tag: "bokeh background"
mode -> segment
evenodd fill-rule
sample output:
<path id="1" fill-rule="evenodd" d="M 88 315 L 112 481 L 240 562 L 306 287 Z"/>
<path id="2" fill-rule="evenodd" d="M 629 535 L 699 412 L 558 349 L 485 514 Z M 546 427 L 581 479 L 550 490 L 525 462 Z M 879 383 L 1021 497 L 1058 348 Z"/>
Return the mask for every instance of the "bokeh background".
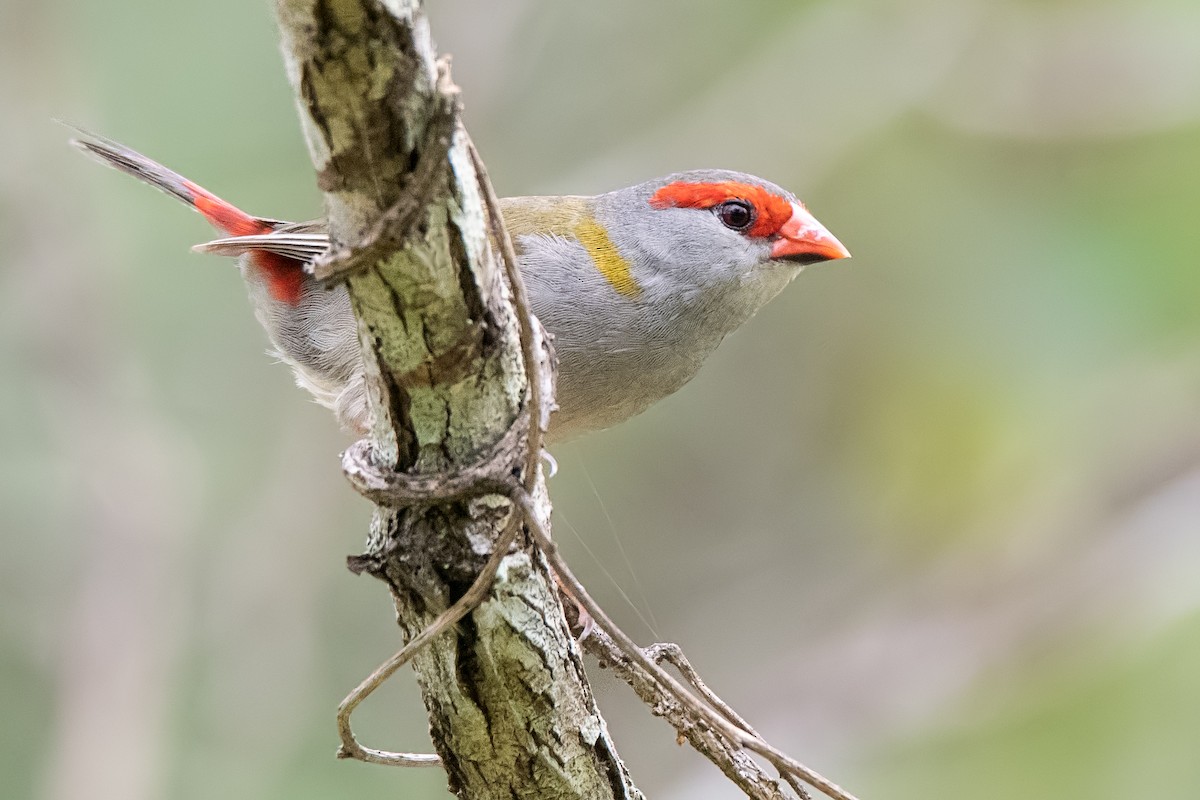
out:
<path id="1" fill-rule="evenodd" d="M 1041 1 L 963 0 L 678 3 L 449 0 L 429 3 L 436 40 L 453 58 L 471 129 L 503 194 L 597 192 L 684 167 L 717 166 L 754 171 L 794 189 L 855 254 L 853 261 L 814 267 L 729 341 L 690 386 L 635 421 L 557 450 L 557 537 L 586 582 L 636 637 L 679 641 L 711 683 L 776 743 L 866 798 L 1200 798 L 1200 32 L 1200 6 L 1190 0 Z M 343 434 L 270 362 L 231 263 L 188 253 L 209 231 L 178 204 L 78 157 L 54 116 L 130 143 L 258 214 L 307 219 L 320 211 L 266 1 L 3 0 L 0 28 L 0 793 L 11 798 L 446 798 L 441 775 L 334 761 L 333 707 L 346 691 L 398 645 L 382 585 L 347 573 L 341 560 L 361 545 L 370 511 L 338 475 Z M 651 798 L 734 798 L 740 795 L 605 673 L 592 670 L 603 708 L 639 784 Z M 360 715 L 364 738 L 377 746 L 423 748 L 428 738 L 412 675 L 401 675 Z"/>

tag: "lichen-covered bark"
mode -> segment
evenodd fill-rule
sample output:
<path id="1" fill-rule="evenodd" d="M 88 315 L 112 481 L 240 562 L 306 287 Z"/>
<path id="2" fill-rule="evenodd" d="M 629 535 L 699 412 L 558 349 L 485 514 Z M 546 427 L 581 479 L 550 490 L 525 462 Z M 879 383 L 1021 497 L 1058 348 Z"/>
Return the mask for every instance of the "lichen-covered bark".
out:
<path id="1" fill-rule="evenodd" d="M 500 438 L 521 412 L 527 388 L 512 299 L 487 236 L 484 211 L 465 135 L 456 124 L 456 93 L 439 69 L 418 0 L 277 0 L 284 54 L 329 215 L 335 253 L 316 272 L 346 280 L 359 322 L 375 424 L 372 434 L 375 455 L 394 470 L 440 474 L 467 465 Z M 595 705 L 544 561 L 536 552 L 516 551 L 506 557 L 487 601 L 413 660 L 430 718 L 431 733 L 454 792 L 464 798 L 639 798 L 620 764 Z M 401 629 L 411 638 L 461 595 L 475 577 L 512 510 L 500 497 L 403 509 L 377 507 L 362 564 L 391 586 Z M 538 487 L 544 513 L 549 514 L 543 487 Z"/>

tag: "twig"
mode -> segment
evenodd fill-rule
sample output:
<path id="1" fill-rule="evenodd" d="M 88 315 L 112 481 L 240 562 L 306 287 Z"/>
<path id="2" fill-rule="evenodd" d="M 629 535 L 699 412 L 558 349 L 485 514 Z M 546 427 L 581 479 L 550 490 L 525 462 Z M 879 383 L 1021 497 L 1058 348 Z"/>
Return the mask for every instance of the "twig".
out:
<path id="1" fill-rule="evenodd" d="M 766 742 L 718 697 L 715 705 L 705 705 L 655 661 L 669 655 L 673 664 L 687 664 L 686 659 L 663 649 L 647 653 L 617 627 L 572 573 L 539 517 L 532 496 L 511 477 L 492 471 L 502 462 L 498 457 L 466 472 L 443 478 L 441 488 L 429 485 L 437 476 L 422 476 L 416 480 L 403 475 L 382 473 L 369 457 L 369 445 L 362 443 L 348 451 L 345 458 L 353 463 L 345 471 L 357 489 L 371 500 L 399 505 L 416 502 L 447 501 L 464 497 L 463 481 L 472 480 L 473 494 L 503 494 L 520 510 L 529 531 L 564 587 L 592 617 L 597 627 L 612 640 L 613 647 L 601 652 L 610 658 L 613 649 L 681 706 L 688 716 L 705 724 L 726 741 L 724 747 L 698 749 L 724 769 L 733 759 L 728 755 L 741 747 L 758 754 L 779 769 L 782 776 L 799 778 L 835 800 L 857 800 L 853 795 Z M 387 672 L 377 681 L 364 681 L 367 692 L 347 699 L 348 712 L 339 715 L 339 730 L 344 731 L 343 741 L 358 747 L 349 728 L 349 714 L 359 702 L 419 648 L 407 646 L 376 672 Z M 453 622 L 440 626 L 441 618 L 412 640 L 423 645 Z M 689 666 L 682 671 L 703 696 L 716 698 Z M 493 576 L 482 572 L 471 587 L 480 587 L 481 601 Z M 408 754 L 375 752 L 382 756 L 381 763 L 403 763 Z M 759 794 L 764 798 L 773 798 L 771 794 Z M 686 736 L 687 729 L 676 728 Z"/>
<path id="2" fill-rule="evenodd" d="M 485 165 L 472 141 L 467 137 L 467 144 L 487 211 L 491 234 L 499 245 L 507 279 L 513 294 L 513 304 L 518 317 L 521 343 L 529 393 L 529 418 L 531 422 L 528 428 L 525 473 L 527 490 L 532 491 L 539 466 L 544 430 L 548 420 L 545 396 L 553 396 L 554 386 L 553 358 L 541 356 L 536 349 L 539 342 L 546 348 L 546 340 L 539 323 L 532 311 L 511 238 L 504 224 L 498 201 Z"/>
<path id="3" fill-rule="evenodd" d="M 751 735 L 761 738 L 757 732 L 731 707 L 706 685 L 678 645 L 674 643 L 656 643 L 644 649 L 645 654 L 657 663 L 665 661 L 673 665 L 690 685 L 700 694 L 702 698 L 734 724 Z M 785 771 L 780 775 L 793 789 L 802 800 L 810 800 L 810 796 L 797 777 Z"/>
<path id="4" fill-rule="evenodd" d="M 816 788 L 835 800 L 858 800 L 854 796 L 836 784 L 771 745 L 752 731 L 730 721 L 720 712 L 696 699 L 687 689 L 653 660 L 626 634 L 619 628 L 589 594 L 572 572 L 539 519 L 530 517 L 526 522 L 537 544 L 543 551 L 551 567 L 564 587 L 584 608 L 592 617 L 596 625 L 613 639 L 618 649 L 638 667 L 652 677 L 678 702 L 692 714 L 713 727 L 734 746 L 743 747 L 762 756 L 783 774 L 790 773 Z"/>
<path id="5" fill-rule="evenodd" d="M 496 468 L 503 469 L 503 460 L 493 459 L 448 476 L 384 474 L 371 462 L 369 443 L 360 441 L 343 455 L 344 472 L 358 491 L 378 503 L 386 490 L 393 502 L 398 500 L 408 504 L 459 501 L 492 494 L 508 497 L 522 514 L 513 516 L 494 545 L 493 552 L 468 589 L 460 598 L 374 671 L 347 695 L 339 705 L 336 720 L 341 745 L 337 757 L 394 766 L 419 767 L 441 765 L 438 755 L 387 751 L 362 747 L 353 733 L 350 717 L 361 703 L 424 647 L 476 608 L 486 599 L 501 564 L 521 528 L 521 520 L 535 513 L 536 508 L 525 488 L 510 477 L 495 475 Z"/>
<path id="6" fill-rule="evenodd" d="M 660 716 L 676 730 L 681 745 L 684 739 L 722 771 L 726 777 L 752 800 L 789 800 L 783 789 L 750 754 L 734 746 L 688 707 L 681 704 L 649 674 L 635 665 L 603 630 L 594 627 L 592 634 L 583 640 L 584 648 L 598 659 L 601 668 L 611 668 L 616 675 L 630 686 L 639 698 L 655 716 Z M 811 800 L 802 785 L 792 784 L 801 800 Z M 646 653 L 656 659 L 660 657 L 654 649 L 673 645 L 650 645 Z"/>
<path id="7" fill-rule="evenodd" d="M 486 597 L 502 561 L 520 529 L 519 519 L 513 518 L 497 541 L 490 557 L 466 593 L 395 654 L 382 664 L 347 695 L 339 705 L 336 720 L 341 745 L 337 753 L 337 758 L 352 758 L 366 762 L 397 766 L 418 767 L 439 766 L 443 763 L 437 754 L 391 752 L 362 747 L 352 732 L 350 718 L 356 708 L 420 650 L 440 634 L 453 626 L 467 614 L 479 606 Z"/>

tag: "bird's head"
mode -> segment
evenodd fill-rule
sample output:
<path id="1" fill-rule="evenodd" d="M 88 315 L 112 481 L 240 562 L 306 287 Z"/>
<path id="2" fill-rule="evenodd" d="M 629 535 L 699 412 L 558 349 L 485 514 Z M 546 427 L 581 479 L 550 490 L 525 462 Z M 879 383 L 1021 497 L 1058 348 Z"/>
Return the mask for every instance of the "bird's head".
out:
<path id="1" fill-rule="evenodd" d="M 596 197 L 594 208 L 597 219 L 608 232 L 617 250 L 630 260 L 678 281 L 701 286 L 733 280 L 742 283 L 762 279 L 772 284 L 785 283 L 808 264 L 849 257 L 849 251 L 790 193 L 776 185 L 749 174 L 723 170 L 698 170 L 675 174 Z M 639 280 L 655 280 L 643 270 L 634 270 Z"/>

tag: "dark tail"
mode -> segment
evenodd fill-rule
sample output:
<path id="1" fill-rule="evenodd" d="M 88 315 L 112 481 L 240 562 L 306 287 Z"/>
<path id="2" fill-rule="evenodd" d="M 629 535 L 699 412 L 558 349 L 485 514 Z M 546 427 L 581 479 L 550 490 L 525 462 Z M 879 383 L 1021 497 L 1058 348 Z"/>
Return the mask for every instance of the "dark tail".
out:
<path id="1" fill-rule="evenodd" d="M 124 172 L 173 196 L 197 210 L 216 228 L 232 236 L 269 233 L 275 227 L 271 222 L 249 215 L 162 165 L 123 145 L 75 127 L 82 137 L 71 140 L 72 144 L 101 162 Z"/>

